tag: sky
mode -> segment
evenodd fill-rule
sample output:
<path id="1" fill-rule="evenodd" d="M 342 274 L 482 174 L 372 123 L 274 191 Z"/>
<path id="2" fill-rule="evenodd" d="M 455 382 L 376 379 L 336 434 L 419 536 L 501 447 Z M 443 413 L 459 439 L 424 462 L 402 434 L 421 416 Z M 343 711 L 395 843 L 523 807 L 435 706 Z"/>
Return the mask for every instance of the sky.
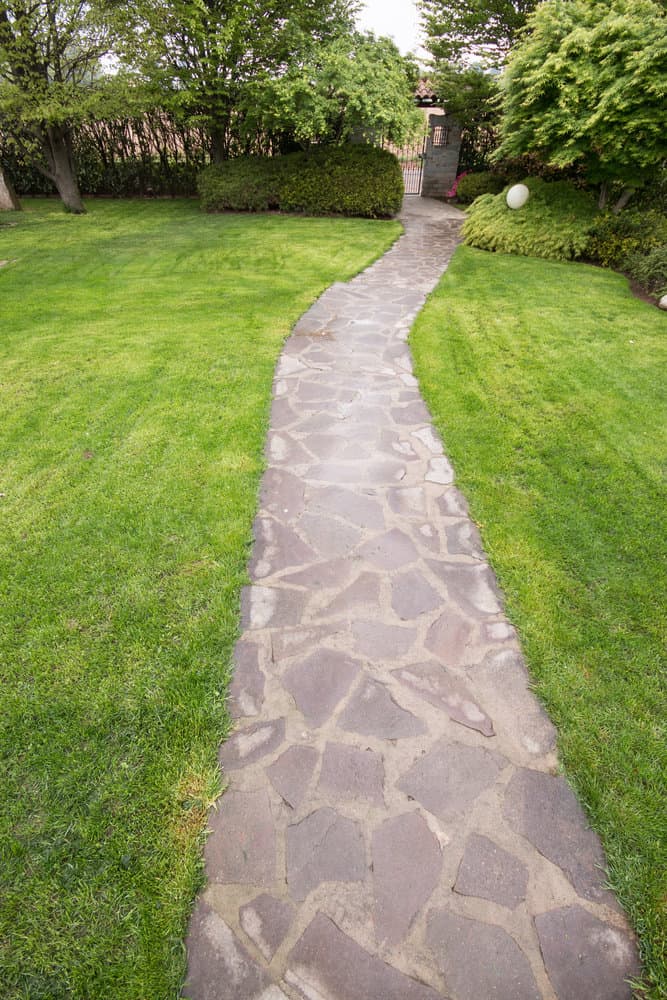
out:
<path id="1" fill-rule="evenodd" d="M 419 17 L 416 5 L 412 0 L 366 0 L 362 4 L 362 9 L 358 18 L 359 26 L 365 30 L 370 30 L 379 35 L 392 37 L 403 54 L 413 50 L 422 60 L 426 54 L 420 46 L 420 36 Z"/>

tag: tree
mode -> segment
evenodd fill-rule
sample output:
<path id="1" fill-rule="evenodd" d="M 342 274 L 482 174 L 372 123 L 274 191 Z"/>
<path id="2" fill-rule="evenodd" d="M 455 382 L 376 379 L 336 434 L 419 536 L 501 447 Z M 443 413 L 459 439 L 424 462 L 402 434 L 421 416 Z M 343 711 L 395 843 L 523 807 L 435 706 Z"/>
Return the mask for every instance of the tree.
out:
<path id="1" fill-rule="evenodd" d="M 608 181 L 621 181 L 626 187 L 623 199 L 667 156 L 665 113 L 667 93 L 667 17 L 663 3 L 646 0 L 545 0 L 528 19 L 527 33 L 514 49 L 503 78 L 502 99 L 501 144 L 495 155 L 513 157 L 528 153 L 536 154 L 544 163 L 559 167 L 581 166 L 590 180 L 601 184 L 601 206 L 605 204 Z"/>
<path id="2" fill-rule="evenodd" d="M 417 64 L 411 59 L 403 57 L 390 39 L 352 31 L 334 38 L 327 43 L 312 49 L 305 60 L 293 62 L 284 74 L 259 87 L 253 97 L 253 104 L 260 123 L 269 129 L 286 129 L 303 147 L 313 143 L 341 143 L 356 135 L 372 139 L 381 137 L 399 146 L 423 125 L 423 117 L 415 107 L 414 94 L 419 72 Z"/>
<path id="3" fill-rule="evenodd" d="M 86 114 L 102 57 L 110 51 L 112 32 L 107 12 L 96 3 L 71 0 L 36 2 L 16 0 L 11 3 L 0 4 L 0 112 L 3 130 L 34 149 L 37 166 L 55 185 L 67 209 L 75 213 L 83 212 L 84 208 L 76 179 L 72 155 L 72 126 Z"/>
<path id="4" fill-rule="evenodd" d="M 262 85 L 284 74 L 295 61 L 303 60 L 318 45 L 352 28 L 353 0 L 135 0 L 133 10 L 139 29 L 135 34 L 139 46 L 128 50 L 128 58 L 148 76 L 162 86 L 166 101 L 176 104 L 190 120 L 206 128 L 210 137 L 210 150 L 213 161 L 217 163 L 245 150 L 251 129 L 256 123 L 253 104 Z"/>
<path id="5" fill-rule="evenodd" d="M 419 0 L 427 35 L 427 47 L 437 62 L 461 64 L 471 59 L 497 66 L 503 63 L 520 30 L 524 26 L 527 16 L 540 0 Z"/>
<path id="6" fill-rule="evenodd" d="M 497 144 L 497 133 L 500 116 L 498 101 L 498 73 L 489 71 L 478 64 L 465 67 L 451 63 L 437 63 L 432 79 L 439 103 L 454 117 L 461 127 L 462 139 L 459 163 L 461 170 L 486 170 L 489 166 L 489 159 Z"/>

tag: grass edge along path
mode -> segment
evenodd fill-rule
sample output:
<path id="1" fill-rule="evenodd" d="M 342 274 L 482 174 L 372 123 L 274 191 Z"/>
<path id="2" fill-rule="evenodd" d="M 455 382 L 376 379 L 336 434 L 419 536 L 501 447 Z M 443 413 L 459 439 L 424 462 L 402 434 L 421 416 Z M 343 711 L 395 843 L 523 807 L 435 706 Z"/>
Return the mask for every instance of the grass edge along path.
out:
<path id="1" fill-rule="evenodd" d="M 667 557 L 664 531 L 665 373 L 667 316 L 631 297 L 624 278 L 591 267 L 492 254 L 460 246 L 441 283 L 414 324 L 410 339 L 418 378 L 505 595 L 507 613 L 517 627 L 536 689 L 559 731 L 559 749 L 564 766 L 606 848 L 611 881 L 637 930 L 652 1000 L 667 997 L 667 708 L 664 655 Z"/>
<path id="2" fill-rule="evenodd" d="M 225 697 L 259 483 L 275 362 L 294 322 L 331 282 L 350 278 L 385 251 L 400 233 L 399 223 L 275 216 L 203 215 L 195 202 L 89 202 L 87 216 L 67 216 L 56 202 L 25 200 L 25 212 L 0 217 L 0 282 L 0 671 L 3 693 L 0 715 L 0 861 L 3 873 L 0 913 L 0 981 L 3 1000 L 165 1000 L 178 997 L 186 962 L 182 940 L 194 893 L 202 881 L 201 851 L 207 810 L 220 791 L 216 750 L 229 725 Z"/>

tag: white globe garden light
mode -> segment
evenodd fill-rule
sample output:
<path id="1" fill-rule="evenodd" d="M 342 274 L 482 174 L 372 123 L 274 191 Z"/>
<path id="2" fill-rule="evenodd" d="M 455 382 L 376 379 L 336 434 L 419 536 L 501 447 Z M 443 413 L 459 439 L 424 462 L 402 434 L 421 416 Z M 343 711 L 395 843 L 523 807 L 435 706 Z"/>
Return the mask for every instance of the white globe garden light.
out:
<path id="1" fill-rule="evenodd" d="M 506 198 L 507 205 L 512 209 L 520 209 L 525 205 L 529 198 L 530 193 L 528 187 L 524 184 L 520 183 L 512 186 L 507 193 Z"/>

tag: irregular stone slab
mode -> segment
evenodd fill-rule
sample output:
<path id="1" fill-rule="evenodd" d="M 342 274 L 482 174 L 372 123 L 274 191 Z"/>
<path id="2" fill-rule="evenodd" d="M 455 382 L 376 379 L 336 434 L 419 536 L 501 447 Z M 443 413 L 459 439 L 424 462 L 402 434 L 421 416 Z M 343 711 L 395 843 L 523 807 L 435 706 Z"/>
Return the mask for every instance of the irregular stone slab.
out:
<path id="1" fill-rule="evenodd" d="M 468 689 L 462 682 L 448 674 L 445 668 L 436 662 L 430 661 L 399 669 L 392 672 L 401 682 L 416 692 L 428 702 L 446 712 L 453 721 L 479 732 L 486 737 L 492 737 L 495 733 L 492 721 L 472 697 Z"/>
<path id="2" fill-rule="evenodd" d="M 487 565 L 467 565 L 459 563 L 449 563 L 441 561 L 429 560 L 428 564 L 432 571 L 444 582 L 451 597 L 467 612 L 478 616 L 497 614 L 502 610 L 499 594 L 494 575 Z"/>
<path id="3" fill-rule="evenodd" d="M 443 599 L 426 580 L 421 572 L 417 570 L 412 570 L 396 578 L 392 583 L 392 607 L 403 620 L 411 620 L 437 608 L 443 603 Z"/>
<path id="4" fill-rule="evenodd" d="M 441 455 L 443 450 L 442 443 L 432 426 L 428 426 L 412 432 L 412 436 L 419 440 L 432 454 Z"/>
<path id="5" fill-rule="evenodd" d="M 497 1000 L 542 1000 L 542 994 L 538 989 L 528 960 L 513 939 L 501 928 L 458 916 L 443 909 L 436 909 L 429 916 L 426 940 L 455 1000 L 481 1000 L 488 997 Z"/>
<path id="6" fill-rule="evenodd" d="M 500 755 L 481 747 L 471 747 L 462 744 L 440 741 L 430 752 L 418 759 L 398 783 L 397 787 L 438 817 L 447 820 L 468 809 L 479 795 L 493 784 L 507 762 Z"/>
<path id="7" fill-rule="evenodd" d="M 447 610 L 437 620 L 428 631 L 425 643 L 426 647 L 440 659 L 447 666 L 457 667 L 474 662 L 478 654 L 475 641 L 476 637 L 476 627 L 474 622 L 469 618 L 462 616 L 458 611 Z"/>
<path id="8" fill-rule="evenodd" d="M 359 484 L 374 485 L 392 484 L 401 481 L 406 475 L 405 465 L 400 461 L 387 458 L 373 460 L 363 463 L 360 468 L 359 463 L 322 462 L 314 465 L 308 471 L 308 478 L 313 481 L 327 483 L 333 485 L 349 485 L 358 486 Z"/>
<path id="9" fill-rule="evenodd" d="M 360 555 L 381 569 L 388 570 L 396 569 L 414 561 L 417 557 L 417 550 L 409 537 L 398 529 L 394 529 L 365 544 L 360 549 Z"/>
<path id="10" fill-rule="evenodd" d="M 329 639 L 337 634 L 336 629 L 332 627 L 299 628 L 291 629 L 282 629 L 271 632 L 272 659 L 274 663 L 278 664 L 282 661 L 320 647 Z"/>
<path id="11" fill-rule="evenodd" d="M 640 967 L 634 942 L 630 936 L 599 920 L 578 905 L 559 909 L 536 916 L 535 924 L 547 972 L 560 1000 L 629 1000 L 634 995 L 626 980 L 640 977 Z"/>
<path id="12" fill-rule="evenodd" d="M 427 472 L 424 481 L 442 485 L 448 485 L 453 483 L 455 476 L 454 471 L 449 461 L 444 455 L 430 460 Z"/>
<path id="13" fill-rule="evenodd" d="M 333 617 L 340 616 L 349 618 L 357 615 L 360 607 L 369 605 L 376 607 L 379 599 L 380 585 L 380 580 L 378 575 L 371 573 L 362 573 L 357 579 L 326 607 L 320 613 L 320 617 Z"/>
<path id="14" fill-rule="evenodd" d="M 354 566 L 348 561 L 340 559 L 324 562 L 320 562 L 282 577 L 282 581 L 291 585 L 304 587 L 310 590 L 328 589 L 334 587 L 339 588 L 343 587 L 349 578 Z"/>
<path id="15" fill-rule="evenodd" d="M 230 685 L 228 707 L 233 718 L 249 717 L 256 716 L 262 708 L 265 681 L 264 676 L 259 666 L 259 650 L 255 644 L 241 639 L 236 645 L 233 656 L 234 668 L 234 674 Z"/>
<path id="16" fill-rule="evenodd" d="M 294 900 L 303 901 L 311 891 L 323 882 L 335 881 L 342 882 L 362 881 L 366 876 L 367 869 L 363 834 L 358 824 L 342 816 L 332 808 L 327 807 L 316 810 L 299 823 L 287 827 L 287 877 L 289 893 Z"/>
<path id="17" fill-rule="evenodd" d="M 477 527 L 469 520 L 463 520 L 445 527 L 445 532 L 447 543 L 447 551 L 451 554 L 463 554 L 479 559 L 484 559 L 484 552 L 480 536 Z"/>
<path id="18" fill-rule="evenodd" d="M 237 769 L 253 762 L 263 757 L 277 749 L 283 741 L 285 736 L 285 720 L 281 718 L 264 722 L 259 722 L 236 732 L 222 746 L 219 753 L 219 761 L 223 768 L 227 770 Z"/>
<path id="19" fill-rule="evenodd" d="M 416 487 L 405 487 L 394 489 L 387 491 L 387 495 L 390 508 L 396 513 L 410 517 L 414 516 L 423 517 L 426 513 L 426 497 L 423 487 L 418 486 Z"/>
<path id="20" fill-rule="evenodd" d="M 299 592 L 283 588 L 275 588 L 259 586 L 251 586 L 242 588 L 241 603 L 241 624 L 244 629 L 263 629 L 267 627 L 281 627 L 299 624 L 302 619 L 307 596 Z"/>
<path id="21" fill-rule="evenodd" d="M 438 506 L 443 516 L 448 517 L 469 517 L 469 510 L 467 502 L 462 493 L 457 488 L 453 487 L 449 489 L 438 498 Z"/>
<path id="22" fill-rule="evenodd" d="M 266 885 L 273 882 L 276 876 L 275 824 L 271 811 L 268 793 L 264 790 L 249 792 L 230 790 L 223 795 L 219 808 L 211 814 L 210 825 L 212 832 L 206 843 L 205 856 L 209 879 L 212 883 Z"/>
<path id="23" fill-rule="evenodd" d="M 192 917 L 187 941 L 188 959 L 188 974 L 183 990 L 183 997 L 189 1000 L 255 1000 L 279 1000 L 286 995 L 272 983 L 267 974 L 251 957 L 222 918 L 204 902 L 200 899 Z"/>
<path id="24" fill-rule="evenodd" d="M 323 557 L 334 558 L 347 555 L 351 549 L 355 547 L 361 537 L 361 533 L 359 529 L 349 524 L 343 525 L 335 521 L 329 516 L 305 513 L 299 520 L 299 529 L 318 553 Z"/>
<path id="25" fill-rule="evenodd" d="M 439 538 L 436 531 L 431 524 L 426 523 L 419 526 L 418 531 L 420 544 L 424 546 L 434 553 L 439 553 L 441 548 Z"/>
<path id="26" fill-rule="evenodd" d="M 266 772 L 273 786 L 289 806 L 296 810 L 302 802 L 319 756 L 314 747 L 294 745 L 288 748 L 273 764 L 268 767 Z"/>
<path id="27" fill-rule="evenodd" d="M 394 659 L 406 654 L 412 646 L 417 634 L 415 629 L 394 626 L 372 621 L 361 621 L 353 624 L 352 629 L 355 639 L 355 644 L 357 651 L 375 660 L 379 658 Z"/>
<path id="28" fill-rule="evenodd" d="M 381 531 L 385 525 L 384 515 L 380 503 L 371 495 L 333 487 L 319 490 L 314 499 L 315 506 L 321 508 L 350 522 L 358 527 Z"/>
<path id="29" fill-rule="evenodd" d="M 518 737 L 523 748 L 534 756 L 545 755 L 555 750 L 557 733 L 546 712 L 530 688 L 530 679 L 521 653 L 515 649 L 501 649 L 490 652 L 479 665 L 474 668 L 475 679 L 489 691 L 494 693 L 495 711 L 511 726 L 511 730 Z"/>
<path id="30" fill-rule="evenodd" d="M 520 769 L 513 776 L 507 788 L 504 805 L 504 815 L 513 830 L 528 839 L 539 852 L 563 871 L 579 895 L 589 900 L 609 903 L 614 899 L 604 887 L 606 859 L 598 837 L 588 826 L 585 814 L 574 793 L 564 778 L 554 776 L 530 769 Z"/>
<path id="31" fill-rule="evenodd" d="M 370 749 L 362 750 L 339 743 L 327 743 L 324 753 L 319 781 L 319 787 L 322 792 L 332 794 L 338 799 L 369 801 L 378 805 L 384 805 L 384 769 L 382 757 Z"/>
<path id="32" fill-rule="evenodd" d="M 429 987 L 410 978 L 368 952 L 337 928 L 331 920 L 319 912 L 312 921 L 290 954 L 285 980 L 305 1000 L 399 1000 L 442 1000 L 441 996 Z"/>
<path id="33" fill-rule="evenodd" d="M 468 838 L 454 887 L 454 891 L 463 895 L 484 898 L 513 909 L 525 899 L 528 881 L 528 870 L 525 864 L 484 836 L 473 834 Z"/>
<path id="34" fill-rule="evenodd" d="M 262 894 L 251 902 L 241 907 L 239 913 L 241 927 L 269 963 L 289 931 L 296 912 L 295 907 L 288 901 L 277 899 L 267 894 Z"/>
<path id="35" fill-rule="evenodd" d="M 482 640 L 489 643 L 506 642 L 515 642 L 517 637 L 516 630 L 507 622 L 501 621 L 483 623 L 481 627 L 481 632 Z"/>
<path id="36" fill-rule="evenodd" d="M 274 432 L 269 434 L 266 449 L 270 462 L 278 464 L 286 464 L 292 467 L 311 463 L 313 459 L 309 452 L 287 432 L 283 431 L 280 433 Z"/>
<path id="37" fill-rule="evenodd" d="M 397 945 L 406 937 L 414 919 L 431 896 L 438 883 L 442 866 L 442 858 L 440 845 L 423 818 L 415 811 L 386 820 L 374 833 L 372 839 L 373 877 L 375 905 L 375 921 L 377 937 L 380 944 Z"/>
<path id="38" fill-rule="evenodd" d="M 290 521 L 298 517 L 303 512 L 305 488 L 303 481 L 288 471 L 274 468 L 270 468 L 264 473 L 260 494 L 260 507 L 271 513 L 278 519 L 282 521 Z"/>
<path id="39" fill-rule="evenodd" d="M 391 416 L 397 425 L 402 426 L 409 427 L 430 422 L 430 416 L 425 405 L 420 399 L 405 406 L 395 407 L 391 408 Z"/>
<path id="40" fill-rule="evenodd" d="M 249 571 L 253 579 L 259 579 L 292 567 L 315 561 L 316 557 L 312 549 L 307 546 L 291 528 L 268 517 L 259 517 L 255 519 L 253 555 L 249 563 Z"/>
<path id="41" fill-rule="evenodd" d="M 298 417 L 297 413 L 291 408 L 287 398 L 276 398 L 272 401 L 270 424 L 272 428 L 279 430 L 288 427 L 297 421 Z"/>
<path id="42" fill-rule="evenodd" d="M 391 740 L 419 735 L 427 730 L 424 723 L 395 702 L 386 686 L 366 677 L 362 684 L 352 697 L 338 721 L 338 725 L 344 730 Z"/>
<path id="43" fill-rule="evenodd" d="M 287 669 L 283 678 L 283 684 L 292 695 L 298 707 L 310 726 L 321 726 L 330 716 L 340 701 L 347 693 L 359 672 L 360 663 L 343 653 L 327 649 L 321 649 Z"/>

